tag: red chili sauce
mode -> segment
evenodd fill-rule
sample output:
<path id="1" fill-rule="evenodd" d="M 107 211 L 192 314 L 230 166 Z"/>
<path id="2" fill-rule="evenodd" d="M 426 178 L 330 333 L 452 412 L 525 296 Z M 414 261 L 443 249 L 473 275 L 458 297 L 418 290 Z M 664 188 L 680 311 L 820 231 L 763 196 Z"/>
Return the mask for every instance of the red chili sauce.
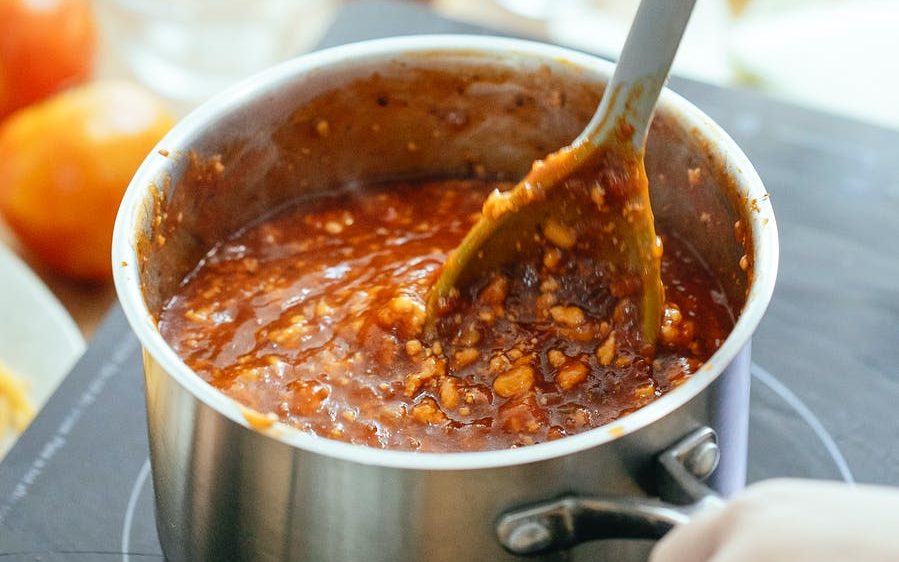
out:
<path id="1" fill-rule="evenodd" d="M 722 288 L 687 244 L 672 233 L 661 232 L 665 250 L 661 266 L 667 301 L 658 347 L 652 359 L 638 353 L 625 325 L 634 303 L 613 295 L 602 264 L 549 243 L 539 246 L 539 260 L 503 268 L 467 290 L 452 311 L 438 321 L 437 338 L 423 336 L 426 296 L 446 258 L 476 220 L 488 191 L 512 186 L 479 180 L 444 180 L 371 186 L 299 203 L 252 224 L 211 250 L 164 308 L 158 325 L 163 335 L 192 369 L 214 386 L 246 406 L 320 436 L 381 448 L 428 451 L 470 451 L 514 447 L 548 441 L 597 427 L 637 409 L 683 382 L 720 346 L 734 322 Z"/>

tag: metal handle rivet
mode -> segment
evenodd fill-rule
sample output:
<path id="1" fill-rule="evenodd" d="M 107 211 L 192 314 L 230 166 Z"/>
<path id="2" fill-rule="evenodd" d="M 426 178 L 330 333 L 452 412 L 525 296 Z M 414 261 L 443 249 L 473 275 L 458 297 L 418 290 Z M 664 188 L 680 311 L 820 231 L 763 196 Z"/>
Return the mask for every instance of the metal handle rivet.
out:
<path id="1" fill-rule="evenodd" d="M 718 445 L 712 441 L 705 441 L 697 446 L 690 454 L 689 458 L 685 464 L 689 471 L 698 479 L 704 479 L 711 475 L 718 463 L 720 454 Z"/>
<path id="2" fill-rule="evenodd" d="M 532 520 L 523 522 L 515 527 L 510 533 L 507 539 L 506 546 L 513 552 L 524 554 L 541 551 L 550 545 L 553 541 L 552 532 L 542 522 Z"/>

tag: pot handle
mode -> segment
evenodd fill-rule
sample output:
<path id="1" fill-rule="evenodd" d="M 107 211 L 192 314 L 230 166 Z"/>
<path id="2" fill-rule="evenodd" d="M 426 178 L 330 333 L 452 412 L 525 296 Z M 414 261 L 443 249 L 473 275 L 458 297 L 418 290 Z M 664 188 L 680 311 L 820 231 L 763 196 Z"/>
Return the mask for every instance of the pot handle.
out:
<path id="1" fill-rule="evenodd" d="M 711 428 L 703 427 L 690 433 L 657 457 L 656 461 L 659 495 L 659 499 L 639 498 L 613 499 L 569 495 L 550 501 L 506 512 L 497 520 L 496 531 L 499 541 L 506 550 L 517 555 L 535 555 L 572 547 L 583 542 L 601 539 L 659 539 L 676 525 L 688 522 L 696 513 L 708 509 L 720 508 L 723 504 L 721 497 L 702 482 L 717 466 L 719 455 L 716 434 Z"/>

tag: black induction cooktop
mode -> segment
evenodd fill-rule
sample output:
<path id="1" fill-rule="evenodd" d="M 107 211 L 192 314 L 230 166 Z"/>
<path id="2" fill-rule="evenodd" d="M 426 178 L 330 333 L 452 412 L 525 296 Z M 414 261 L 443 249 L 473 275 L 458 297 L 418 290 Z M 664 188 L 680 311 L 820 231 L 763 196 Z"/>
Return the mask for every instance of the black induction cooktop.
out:
<path id="1" fill-rule="evenodd" d="M 899 485 L 899 423 L 895 414 L 899 389 L 899 252 L 894 248 L 899 232 L 899 133 L 771 100 L 756 93 L 722 88 L 674 77 L 670 85 L 720 123 L 746 152 L 770 190 L 781 234 L 781 271 L 773 302 L 754 339 L 748 481 L 778 476 L 794 476 Z M 153 521 L 153 495 L 149 472 L 140 348 L 118 307 L 112 310 L 84 356 L 0 466 L 0 560 L 137 561 L 162 559 Z M 390 2 L 360 2 L 346 5 L 322 42 L 322 47 L 377 37 L 423 33 L 490 33 L 484 29 L 444 19 L 422 7 Z"/>

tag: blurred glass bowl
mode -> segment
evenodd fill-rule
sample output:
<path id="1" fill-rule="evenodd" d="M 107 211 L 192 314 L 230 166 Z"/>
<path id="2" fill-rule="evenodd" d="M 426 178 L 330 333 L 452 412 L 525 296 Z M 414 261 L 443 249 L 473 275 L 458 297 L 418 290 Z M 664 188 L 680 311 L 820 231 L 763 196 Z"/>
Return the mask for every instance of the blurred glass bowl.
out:
<path id="1" fill-rule="evenodd" d="M 290 57 L 311 46 L 324 30 L 337 4 L 337 0 L 102 0 L 98 5 L 105 54 L 115 59 L 107 73 L 116 74 L 124 71 L 183 110 L 188 109 L 242 78 Z"/>

